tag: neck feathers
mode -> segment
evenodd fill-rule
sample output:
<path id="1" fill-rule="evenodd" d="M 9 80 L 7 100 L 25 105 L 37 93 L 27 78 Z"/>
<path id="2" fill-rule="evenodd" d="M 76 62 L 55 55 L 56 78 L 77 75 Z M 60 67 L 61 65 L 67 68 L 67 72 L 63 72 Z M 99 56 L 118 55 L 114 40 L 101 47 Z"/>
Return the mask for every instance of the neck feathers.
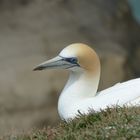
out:
<path id="1" fill-rule="evenodd" d="M 70 98 L 80 99 L 82 98 L 85 99 L 92 96 L 95 96 L 97 91 L 100 77 L 100 71 L 92 72 L 85 71 L 83 72 L 71 72 L 70 75 L 69 79 L 63 91 L 62 90 L 62 94 L 67 96 L 68 98 L 72 97 Z"/>

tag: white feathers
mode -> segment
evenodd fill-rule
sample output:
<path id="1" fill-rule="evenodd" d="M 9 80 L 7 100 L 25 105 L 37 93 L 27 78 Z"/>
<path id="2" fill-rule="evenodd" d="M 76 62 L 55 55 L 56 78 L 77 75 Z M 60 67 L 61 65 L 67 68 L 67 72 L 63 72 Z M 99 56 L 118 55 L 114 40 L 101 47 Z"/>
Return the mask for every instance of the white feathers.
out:
<path id="1" fill-rule="evenodd" d="M 65 48 L 60 52 L 59 56 L 61 56 L 65 58 L 69 58 L 76 57 L 78 61 L 78 65 L 73 65 L 69 63 L 64 62 L 65 59 L 57 61 L 52 62 L 48 61 L 43 65 L 39 65 L 40 67 L 45 69 L 57 66 L 58 67 L 64 68 L 67 66 L 71 72 L 70 71 L 70 76 L 68 81 L 59 98 L 58 105 L 58 111 L 61 118 L 67 121 L 71 118 L 75 118 L 80 110 L 81 113 L 88 113 L 89 109 L 93 109 L 96 111 L 100 111 L 100 109 L 105 109 L 106 107 L 110 107 L 118 105 L 121 106 L 126 105 L 131 106 L 136 105 L 140 105 L 140 78 L 128 81 L 123 83 L 119 83 L 113 86 L 98 93 L 95 92 L 97 92 L 100 76 L 100 64 L 99 59 L 96 53 L 90 48 L 86 45 L 85 44 L 77 43 L 78 44 L 73 44 Z M 73 66 L 72 68 L 69 68 L 68 65 Z M 35 68 L 35 70 L 40 70 L 39 68 Z"/>

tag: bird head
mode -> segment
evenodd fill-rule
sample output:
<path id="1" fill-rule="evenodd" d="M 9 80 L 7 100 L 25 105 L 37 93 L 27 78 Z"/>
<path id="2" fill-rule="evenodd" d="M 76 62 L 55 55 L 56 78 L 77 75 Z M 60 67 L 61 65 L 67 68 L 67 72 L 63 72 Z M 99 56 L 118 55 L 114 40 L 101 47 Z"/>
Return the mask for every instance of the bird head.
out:
<path id="1" fill-rule="evenodd" d="M 60 52 L 58 56 L 54 57 L 54 58 L 44 62 L 37 66 L 34 70 L 40 70 L 51 69 L 55 68 L 68 69 L 74 71 L 80 70 L 91 71 L 91 72 L 97 70 L 99 71 L 100 69 L 100 62 L 98 57 L 94 50 L 87 45 L 80 43 L 74 43 L 76 44 L 72 44 L 66 47 Z"/>

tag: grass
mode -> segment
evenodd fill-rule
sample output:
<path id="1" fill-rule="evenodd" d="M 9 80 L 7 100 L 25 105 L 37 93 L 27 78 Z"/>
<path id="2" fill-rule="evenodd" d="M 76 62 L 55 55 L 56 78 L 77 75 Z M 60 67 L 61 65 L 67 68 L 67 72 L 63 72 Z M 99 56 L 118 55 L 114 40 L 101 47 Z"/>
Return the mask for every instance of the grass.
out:
<path id="1" fill-rule="evenodd" d="M 94 113 L 92 110 L 89 115 L 84 115 L 80 114 L 76 119 L 69 122 L 70 123 L 62 122 L 57 126 L 58 127 L 52 128 L 48 127 L 41 130 L 34 130 L 29 134 L 25 134 L 18 136 L 10 137 L 9 135 L 8 139 L 11 140 L 113 140 L 140 140 L 140 108 L 138 107 L 129 108 L 125 107 L 121 108 L 122 107 L 118 107 L 116 108 L 108 108 L 104 111 L 102 111 L 99 113 Z"/>

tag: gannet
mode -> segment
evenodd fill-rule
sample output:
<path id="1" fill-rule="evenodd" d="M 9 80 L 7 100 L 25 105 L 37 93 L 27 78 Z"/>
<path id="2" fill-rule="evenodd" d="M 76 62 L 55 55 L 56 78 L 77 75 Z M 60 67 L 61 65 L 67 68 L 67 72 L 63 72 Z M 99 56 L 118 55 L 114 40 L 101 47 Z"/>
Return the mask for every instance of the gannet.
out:
<path id="1" fill-rule="evenodd" d="M 107 108 L 108 107 L 117 106 L 115 105 L 122 106 L 127 105 L 131 106 L 136 105 L 140 105 L 140 78 L 121 83 L 119 83 L 109 88 L 99 92 L 97 92 L 99 82 L 100 78 L 100 61 L 98 56 L 94 50 L 87 45 L 85 44 L 80 43 L 76 43 L 68 46 L 63 49 L 59 54 L 59 55 L 54 58 L 44 62 L 37 66 L 34 70 L 41 70 L 57 68 L 66 69 L 70 71 L 70 75 L 68 80 L 63 90 L 59 97 L 58 104 L 58 112 L 62 120 L 69 121 L 67 120 L 74 119 L 79 113 L 88 114 L 90 109 L 92 109 L 95 111 L 99 111 Z"/>

